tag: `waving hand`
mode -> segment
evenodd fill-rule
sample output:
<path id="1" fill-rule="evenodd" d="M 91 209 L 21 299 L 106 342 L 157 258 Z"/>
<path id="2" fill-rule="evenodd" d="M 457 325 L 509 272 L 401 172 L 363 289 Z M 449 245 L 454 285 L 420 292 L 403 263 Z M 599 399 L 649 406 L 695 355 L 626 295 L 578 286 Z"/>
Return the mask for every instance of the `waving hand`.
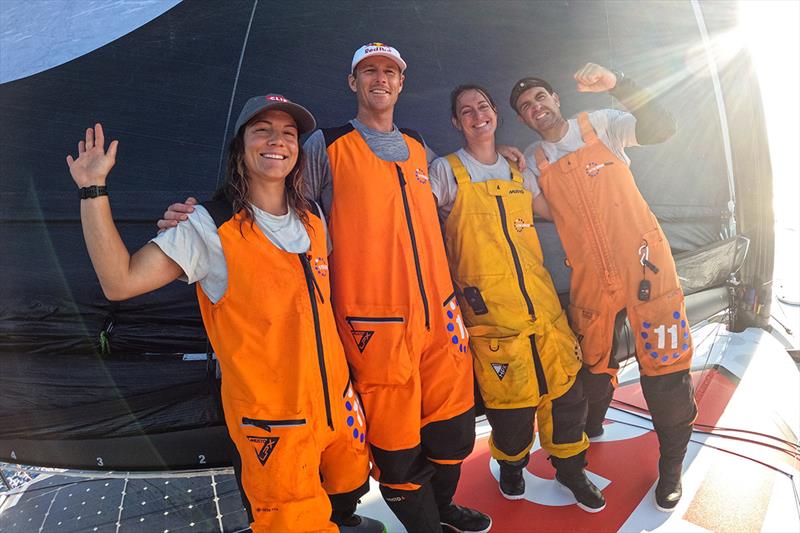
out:
<path id="1" fill-rule="evenodd" d="M 104 148 L 104 135 L 102 125 L 98 123 L 92 128 L 87 128 L 85 135 L 85 140 L 81 140 L 78 144 L 78 158 L 74 159 L 70 154 L 66 159 L 71 174 L 78 187 L 85 187 L 93 185 L 105 185 L 107 176 L 115 162 L 118 144 L 116 140 L 111 142 L 106 152 Z"/>

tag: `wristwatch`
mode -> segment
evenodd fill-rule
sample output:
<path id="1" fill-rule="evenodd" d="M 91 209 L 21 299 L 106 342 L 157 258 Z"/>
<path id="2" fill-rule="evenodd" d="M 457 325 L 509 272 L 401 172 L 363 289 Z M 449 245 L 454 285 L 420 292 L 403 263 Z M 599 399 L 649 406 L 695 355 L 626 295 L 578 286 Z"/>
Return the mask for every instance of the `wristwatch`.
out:
<path id="1" fill-rule="evenodd" d="M 81 187 L 79 190 L 79 195 L 80 199 L 88 199 L 95 198 L 101 196 L 109 196 L 107 191 L 106 186 L 91 185 L 93 186 Z"/>

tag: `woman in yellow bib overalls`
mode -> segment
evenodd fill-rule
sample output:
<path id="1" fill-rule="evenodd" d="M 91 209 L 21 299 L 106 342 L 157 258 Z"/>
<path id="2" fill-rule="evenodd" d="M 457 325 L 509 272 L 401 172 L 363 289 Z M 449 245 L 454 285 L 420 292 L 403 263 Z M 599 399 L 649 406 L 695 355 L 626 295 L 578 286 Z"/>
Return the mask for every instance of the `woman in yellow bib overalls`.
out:
<path id="1" fill-rule="evenodd" d="M 538 417 L 540 439 L 556 470 L 556 480 L 572 492 L 581 508 L 594 513 L 606 507 L 602 494 L 584 474 L 585 454 L 590 442 L 584 433 L 587 406 L 580 383 L 574 379 L 581 366 L 581 354 L 578 342 L 569 327 L 548 272 L 543 265 L 542 253 L 534 223 L 534 211 L 549 218 L 549 212 L 532 174 L 524 174 L 497 153 L 495 142 L 497 119 L 496 105 L 486 90 L 476 85 L 460 85 L 451 94 L 452 125 L 463 134 L 466 146 L 454 154 L 435 160 L 430 167 L 430 179 L 444 226 L 446 250 L 464 321 L 469 331 L 475 372 L 492 430 L 490 441 L 491 454 L 500 464 L 500 491 L 508 499 L 523 499 L 525 491 L 523 472 L 534 440 L 534 415 Z"/>

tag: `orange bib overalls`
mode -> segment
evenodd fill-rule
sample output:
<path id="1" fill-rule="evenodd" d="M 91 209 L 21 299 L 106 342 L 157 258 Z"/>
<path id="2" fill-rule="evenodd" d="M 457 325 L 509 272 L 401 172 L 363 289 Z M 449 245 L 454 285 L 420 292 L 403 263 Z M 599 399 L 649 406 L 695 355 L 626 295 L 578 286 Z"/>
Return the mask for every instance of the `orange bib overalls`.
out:
<path id="1" fill-rule="evenodd" d="M 339 531 L 331 521 L 330 496 L 360 490 L 369 476 L 364 413 L 350 383 L 348 369 L 331 309 L 325 228 L 320 218 L 309 212 L 311 247 L 306 255 L 281 251 L 253 223 L 240 224 L 240 214 L 228 219 L 217 227 L 228 269 L 228 287 L 222 298 L 214 305 L 197 284 L 197 293 L 204 324 L 222 370 L 222 400 L 227 426 L 241 461 L 241 487 L 252 518 L 252 531 Z"/>
<path id="2" fill-rule="evenodd" d="M 588 439 L 583 435 L 582 426 L 576 432 L 569 428 L 581 419 L 581 415 L 564 417 L 555 401 L 572 388 L 581 365 L 580 350 L 576 339 L 569 327 L 549 274 L 544 267 L 540 243 L 533 223 L 532 194 L 523 188 L 523 179 L 518 169 L 511 164 L 511 179 L 495 179 L 474 183 L 456 153 L 447 157 L 458 185 L 456 198 L 445 225 L 445 242 L 452 274 L 470 336 L 476 376 L 492 427 L 490 446 L 494 459 L 516 462 L 526 457 L 533 443 L 533 416 L 535 408 L 542 446 L 552 455 L 562 458 L 574 456 L 588 447 Z M 578 401 L 576 407 L 581 413 L 585 408 L 585 401 Z M 528 431 L 520 430 L 522 425 L 528 425 Z"/>
<path id="3" fill-rule="evenodd" d="M 569 310 L 571 325 L 581 341 L 584 363 L 594 373 L 616 374 L 616 369 L 609 366 L 615 315 L 625 307 L 636 339 L 636 353 L 644 376 L 655 376 L 685 370 L 691 365 L 692 340 L 685 312 L 684 302 L 669 244 L 658 223 L 639 191 L 628 166 L 617 158 L 597 137 L 586 114 L 582 113 L 578 119 L 585 146 L 553 163 L 547 162 L 540 145 L 536 151 L 537 164 L 541 173 L 539 183 L 548 202 L 572 271 Z M 639 292 L 643 281 L 650 285 L 648 299 L 640 299 Z"/>
<path id="4" fill-rule="evenodd" d="M 612 396 L 609 378 L 616 377 L 617 365 L 611 359 L 614 320 L 619 311 L 626 309 L 635 339 L 643 392 L 659 439 L 661 458 L 659 464 L 662 476 L 679 469 L 686 451 L 696 413 L 692 383 L 689 374 L 693 351 L 692 338 L 685 312 L 684 299 L 667 239 L 638 189 L 628 166 L 599 140 L 586 113 L 580 113 L 578 121 L 584 146 L 554 162 L 548 162 L 540 145 L 536 150 L 536 159 L 540 172 L 540 185 L 549 205 L 572 271 L 569 310 L 571 325 L 581 341 L 585 366 L 589 373 L 581 372 L 589 405 L 587 432 L 599 431 Z"/>
<path id="5" fill-rule="evenodd" d="M 375 476 L 383 486 L 407 492 L 417 490 L 446 465 L 458 466 L 474 446 L 474 403 L 472 359 L 468 347 L 468 339 L 449 275 L 435 203 L 427 174 L 426 151 L 417 133 L 401 129 L 410 153 L 408 160 L 390 163 L 377 157 L 351 123 L 339 128 L 323 130 L 332 174 L 332 208 L 328 219 L 333 248 L 331 259 L 334 311 L 347 358 L 366 411 Z M 448 495 L 437 495 L 440 505 L 450 504 Z M 453 468 L 452 487 L 454 492 L 459 469 Z"/>

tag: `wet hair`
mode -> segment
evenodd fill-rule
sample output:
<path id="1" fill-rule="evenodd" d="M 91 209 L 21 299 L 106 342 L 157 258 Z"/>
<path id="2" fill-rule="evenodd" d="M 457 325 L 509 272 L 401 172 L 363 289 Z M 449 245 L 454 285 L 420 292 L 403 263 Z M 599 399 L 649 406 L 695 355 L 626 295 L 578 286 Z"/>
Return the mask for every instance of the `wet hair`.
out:
<path id="1" fill-rule="evenodd" d="M 464 84 L 456 87 L 452 90 L 450 95 L 451 109 L 451 117 L 458 120 L 457 109 L 458 98 L 466 91 L 473 90 L 478 92 L 483 95 L 494 111 L 497 113 L 497 106 L 493 99 L 487 90 L 481 86 L 474 84 Z"/>
<path id="2" fill-rule="evenodd" d="M 214 193 L 214 199 L 225 199 L 232 204 L 233 212 L 242 214 L 240 225 L 247 221 L 252 226 L 255 220 L 254 211 L 248 199 L 250 190 L 250 181 L 244 160 L 244 132 L 248 124 L 244 124 L 228 145 L 227 163 L 225 180 L 220 188 Z M 304 174 L 306 156 L 302 148 L 298 143 L 298 155 L 296 163 L 285 179 L 285 190 L 289 209 L 293 211 L 308 229 L 309 223 L 308 212 L 312 209 L 306 194 L 307 190 Z"/>

